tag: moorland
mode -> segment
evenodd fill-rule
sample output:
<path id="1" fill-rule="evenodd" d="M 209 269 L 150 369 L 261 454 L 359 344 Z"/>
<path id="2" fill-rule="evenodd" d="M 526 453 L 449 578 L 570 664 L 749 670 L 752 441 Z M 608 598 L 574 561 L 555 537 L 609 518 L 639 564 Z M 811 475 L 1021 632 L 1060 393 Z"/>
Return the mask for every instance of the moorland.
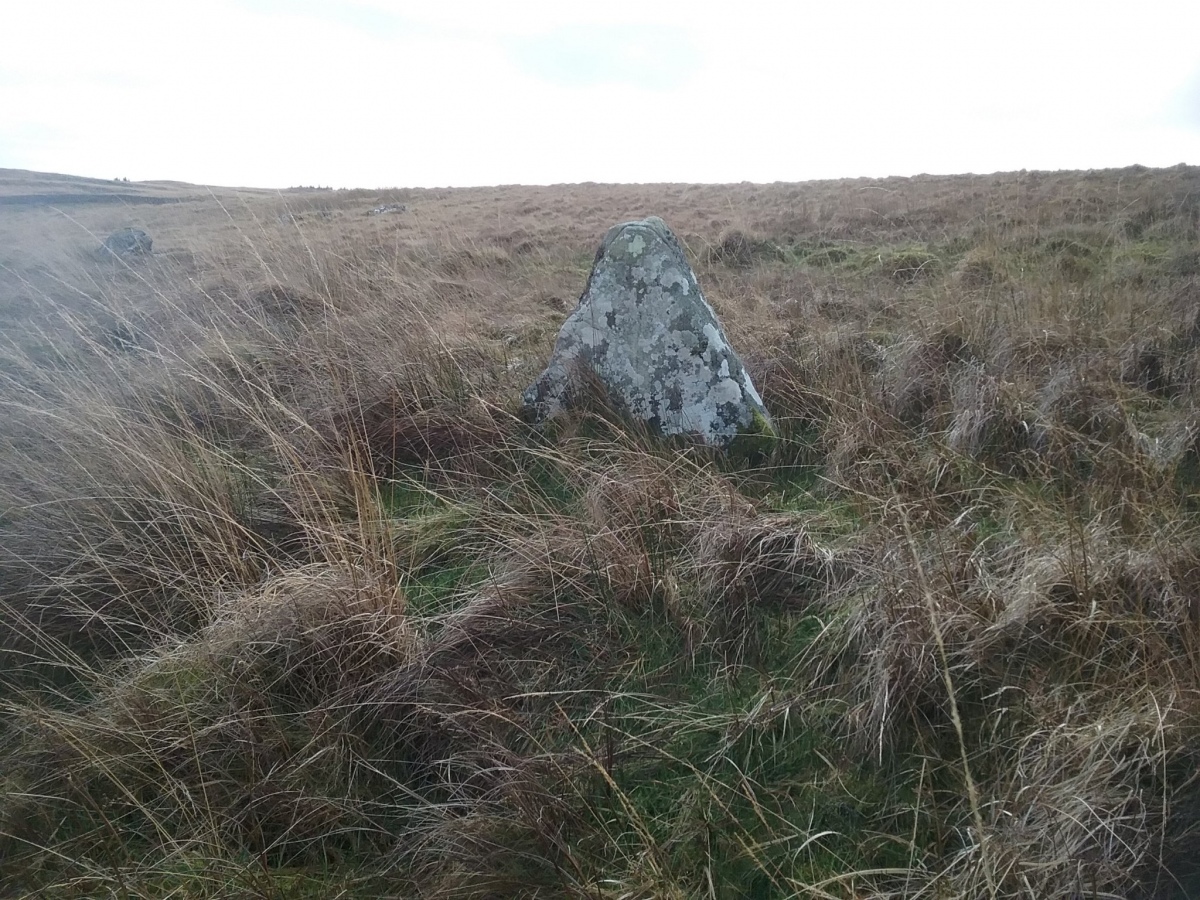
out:
<path id="1" fill-rule="evenodd" d="M 277 191 L 103 181 L 0 169 L 0 896 L 58 898 L 1192 897 L 1200 885 L 1200 418 L 1200 167 L 752 184 Z M 778 438 L 739 455 L 659 439 L 625 421 L 599 397 L 544 427 L 521 420 L 519 393 L 540 371 L 611 224 L 660 215 L 684 243 L 701 285 L 774 416 Z M 105 235 L 131 225 L 153 237 L 152 253 L 128 258 L 98 252 Z"/>

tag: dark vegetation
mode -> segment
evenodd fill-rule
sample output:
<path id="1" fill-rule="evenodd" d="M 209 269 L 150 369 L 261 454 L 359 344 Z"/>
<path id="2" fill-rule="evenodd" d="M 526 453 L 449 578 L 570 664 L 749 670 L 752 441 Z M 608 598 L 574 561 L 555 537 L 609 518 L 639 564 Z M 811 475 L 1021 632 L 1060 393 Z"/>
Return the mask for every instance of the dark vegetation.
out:
<path id="1" fill-rule="evenodd" d="M 1193 850 L 1200 821 L 1200 394 L 1200 169 L 1171 169 L 729 187 L 651 186 L 404 192 L 405 216 L 364 218 L 372 193 L 230 197 L 155 207 L 154 256 L 100 265 L 90 234 L 110 231 L 97 204 L 86 222 L 44 210 L 13 223 L 0 271 L 0 895 L 55 898 L 578 897 L 1188 897 L 1200 892 Z M 597 404 L 541 431 L 518 419 L 518 393 L 540 369 L 608 225 L 659 213 L 684 237 L 704 286 L 775 416 L 781 437 L 763 451 L 731 458 L 654 440 Z"/>

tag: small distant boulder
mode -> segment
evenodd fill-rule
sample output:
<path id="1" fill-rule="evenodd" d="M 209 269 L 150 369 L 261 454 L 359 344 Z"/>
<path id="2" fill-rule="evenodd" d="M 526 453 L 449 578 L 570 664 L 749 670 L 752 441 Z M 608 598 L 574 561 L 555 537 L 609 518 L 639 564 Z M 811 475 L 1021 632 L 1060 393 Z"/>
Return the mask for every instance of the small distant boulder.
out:
<path id="1" fill-rule="evenodd" d="M 371 216 L 399 213 L 405 212 L 407 208 L 405 204 L 384 204 L 370 209 L 367 214 Z"/>
<path id="2" fill-rule="evenodd" d="M 652 217 L 615 226 L 609 231 L 599 249 L 583 295 L 561 330 L 547 369 L 522 395 L 526 417 L 539 421 L 570 406 L 580 387 L 590 382 L 601 385 L 615 406 L 663 435 L 691 435 L 712 446 L 727 447 L 741 434 L 773 435 L 770 418 L 755 387 L 702 294 L 696 278 L 675 235 L 660 218 Z"/>
<path id="3" fill-rule="evenodd" d="M 139 228 L 127 227 L 115 231 L 104 240 L 102 247 L 102 253 L 123 258 L 150 255 L 153 241 L 146 232 Z"/>

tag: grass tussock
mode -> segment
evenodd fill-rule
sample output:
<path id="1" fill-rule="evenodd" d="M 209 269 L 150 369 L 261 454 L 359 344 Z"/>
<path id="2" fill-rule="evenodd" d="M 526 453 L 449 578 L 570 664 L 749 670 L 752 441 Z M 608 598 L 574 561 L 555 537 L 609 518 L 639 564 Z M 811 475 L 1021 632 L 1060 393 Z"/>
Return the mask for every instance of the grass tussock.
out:
<path id="1" fill-rule="evenodd" d="M 93 254 L 116 213 L 92 202 L 76 217 L 17 207 L 0 225 L 0 319 L 0 895 L 19 897 L 603 897 L 1188 897 L 1200 890 L 1192 849 L 1200 816 L 1200 528 L 1197 405 L 1196 171 L 1186 168 L 788 185 L 517 188 L 403 192 L 403 211 L 368 217 L 381 197 L 358 192 L 185 194 L 146 213 L 154 251 L 129 262 Z M 756 455 L 730 456 L 654 439 L 598 398 L 545 427 L 521 421 L 518 394 L 538 373 L 609 224 L 654 212 L 686 236 L 701 282 L 772 410 L 780 436 Z"/>

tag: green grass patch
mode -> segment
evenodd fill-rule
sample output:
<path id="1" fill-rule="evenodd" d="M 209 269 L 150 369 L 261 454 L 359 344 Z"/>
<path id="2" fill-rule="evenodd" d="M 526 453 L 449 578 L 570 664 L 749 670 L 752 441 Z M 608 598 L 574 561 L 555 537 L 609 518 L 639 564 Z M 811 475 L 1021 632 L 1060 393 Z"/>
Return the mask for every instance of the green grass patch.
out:
<path id="1" fill-rule="evenodd" d="M 599 830 L 613 838 L 607 851 L 631 858 L 647 853 L 689 889 L 703 894 L 709 882 L 722 897 L 779 898 L 794 896 L 799 888 L 849 871 L 910 865 L 915 848 L 871 831 L 885 823 L 893 830 L 901 819 L 920 844 L 928 839 L 928 821 L 915 811 L 918 765 L 847 758 L 840 738 L 838 709 L 810 702 L 808 685 L 789 677 L 823 625 L 812 616 L 758 610 L 736 627 L 757 633 L 754 665 L 730 664 L 720 655 L 689 653 L 683 633 L 660 615 L 651 614 L 624 622 L 629 661 L 614 697 L 580 729 L 581 741 L 595 753 L 602 770 L 586 800 Z"/>

